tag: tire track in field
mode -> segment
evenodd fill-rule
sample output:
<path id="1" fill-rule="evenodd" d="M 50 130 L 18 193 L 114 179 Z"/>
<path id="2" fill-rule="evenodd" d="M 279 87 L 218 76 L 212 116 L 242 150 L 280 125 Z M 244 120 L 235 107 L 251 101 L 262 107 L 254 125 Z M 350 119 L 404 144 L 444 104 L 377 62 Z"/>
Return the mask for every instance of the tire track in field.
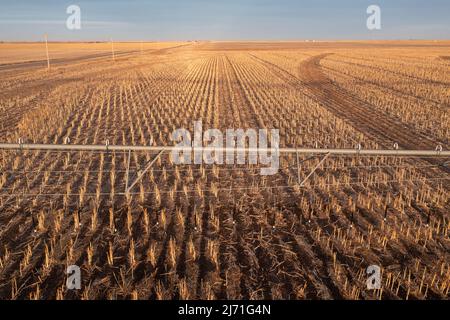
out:
<path id="1" fill-rule="evenodd" d="M 392 93 L 400 96 L 404 99 L 406 97 L 421 102 L 427 102 L 431 104 L 438 110 L 444 110 L 449 108 L 449 105 L 424 96 L 417 95 L 413 93 L 409 92 L 402 91 L 394 86 L 381 82 L 383 81 L 364 79 L 354 75 L 349 75 L 338 69 L 336 67 L 322 66 L 322 68 L 339 74 L 350 78 L 359 84 L 369 84 L 378 88 L 381 90 L 391 91 Z M 345 61 L 341 64 L 353 65 L 360 68 L 366 67 L 365 65 L 347 62 Z M 392 72 L 391 73 L 400 78 L 403 75 Z M 341 63 L 340 61 L 336 60 L 329 60 L 336 63 Z M 367 68 L 371 68 L 368 65 Z"/>
<path id="2" fill-rule="evenodd" d="M 386 145 L 386 142 L 379 138 L 379 136 L 385 136 L 388 140 L 398 143 L 400 147 L 407 149 L 416 149 L 414 148 L 433 150 L 440 143 L 416 131 L 412 128 L 404 124 L 400 123 L 388 115 L 377 111 L 376 108 L 370 105 L 343 89 L 334 84 L 321 70 L 320 61 L 329 55 L 325 54 L 308 59 L 300 65 L 300 79 L 307 84 L 308 88 L 315 98 L 321 101 L 327 101 L 327 98 L 331 102 L 327 106 L 335 115 L 346 118 L 356 129 L 362 132 L 367 133 L 380 145 Z M 428 161 L 434 164 L 439 164 L 439 160 L 433 159 L 428 159 Z M 449 173 L 448 168 L 442 167 L 442 171 Z"/>
<path id="3" fill-rule="evenodd" d="M 354 66 L 362 68 L 373 69 L 373 71 L 377 71 L 385 73 L 390 74 L 396 77 L 411 80 L 419 84 L 423 84 L 441 86 L 449 86 L 450 83 L 443 81 L 436 80 L 427 78 L 422 78 L 418 76 L 412 75 L 398 71 L 391 70 L 388 68 L 382 67 L 375 64 L 373 65 L 355 62 L 350 59 L 356 60 L 371 61 L 357 58 L 351 57 L 350 58 L 343 55 L 338 56 L 344 59 L 346 58 L 350 60 L 334 60 L 330 59 L 330 61 Z M 439 102 L 431 101 L 439 104 Z M 377 63 L 378 61 L 374 62 Z"/>
<path id="4" fill-rule="evenodd" d="M 336 116 L 348 122 L 357 130 L 365 134 L 381 146 L 388 148 L 397 142 L 399 147 L 405 149 L 419 149 L 434 150 L 439 143 L 430 138 L 418 133 L 412 128 L 402 123 L 400 123 L 386 114 L 378 112 L 374 107 L 334 84 L 321 70 L 320 65 L 320 61 L 331 54 L 322 54 L 308 59 L 300 64 L 299 71 L 299 77 L 295 76 L 278 66 L 270 62 L 255 56 L 251 55 L 254 59 L 264 65 L 289 85 L 295 88 L 308 89 L 308 97 L 317 101 Z M 434 177 L 438 173 L 450 173 L 450 169 L 444 166 L 440 166 L 433 172 L 424 172 L 425 175 Z M 438 159 L 425 159 L 430 163 L 437 166 L 441 165 L 441 161 Z"/>
<path id="5" fill-rule="evenodd" d="M 344 117 L 358 129 L 374 137 L 381 146 L 387 143 L 377 138 L 380 134 L 391 140 L 398 143 L 402 147 L 410 149 L 418 148 L 425 149 L 434 149 L 439 143 L 413 130 L 414 129 L 400 123 L 386 114 L 378 112 L 375 108 L 343 89 L 334 84 L 321 70 L 320 61 L 329 55 L 328 54 L 316 56 L 303 62 L 300 67 L 300 78 L 307 86 L 313 95 L 315 97 L 321 101 L 328 100 L 332 103 L 327 104 L 327 108 L 340 117 Z"/>

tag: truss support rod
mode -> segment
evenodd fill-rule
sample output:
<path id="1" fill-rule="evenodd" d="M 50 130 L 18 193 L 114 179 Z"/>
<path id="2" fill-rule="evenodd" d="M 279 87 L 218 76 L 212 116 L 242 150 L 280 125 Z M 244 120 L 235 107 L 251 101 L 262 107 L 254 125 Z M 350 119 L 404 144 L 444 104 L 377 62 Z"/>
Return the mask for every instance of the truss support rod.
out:
<path id="1" fill-rule="evenodd" d="M 302 154 L 324 155 L 328 154 L 335 155 L 355 155 L 378 156 L 415 156 L 450 157 L 450 151 L 440 149 L 432 150 L 417 150 L 383 149 L 330 149 L 308 148 L 225 148 L 203 147 L 188 147 L 166 146 L 138 146 L 98 145 L 81 145 L 59 144 L 48 144 L 0 143 L 0 150 L 24 150 L 47 151 L 97 151 L 122 152 L 126 151 L 145 152 L 170 152 L 174 151 L 179 152 L 207 151 L 212 152 L 216 151 L 227 152 L 252 152 L 256 153 L 269 152 L 277 152 L 281 154 L 293 154 L 297 153 Z"/>
<path id="2" fill-rule="evenodd" d="M 129 181 L 129 175 L 131 159 L 131 150 L 129 150 L 128 153 L 127 167 L 126 172 L 125 179 L 125 193 L 127 193 Z"/>
<path id="3" fill-rule="evenodd" d="M 312 170 L 304 180 L 300 183 L 300 187 L 303 187 L 306 182 L 316 171 L 325 161 L 325 160 L 332 154 L 328 153 L 322 159 Z"/>
<path id="4" fill-rule="evenodd" d="M 147 165 L 141 172 L 140 170 L 137 177 L 135 180 L 126 191 L 126 194 L 129 194 L 132 188 L 142 179 L 145 174 L 152 166 L 158 159 L 162 154 L 164 152 L 164 148 L 163 150 L 161 150 L 155 158 L 149 163 Z"/>

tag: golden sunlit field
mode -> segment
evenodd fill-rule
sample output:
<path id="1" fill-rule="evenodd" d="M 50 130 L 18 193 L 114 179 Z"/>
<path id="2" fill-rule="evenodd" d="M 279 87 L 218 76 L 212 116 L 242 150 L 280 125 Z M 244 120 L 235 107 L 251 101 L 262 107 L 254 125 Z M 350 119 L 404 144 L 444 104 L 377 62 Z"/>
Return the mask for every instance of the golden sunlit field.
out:
<path id="1" fill-rule="evenodd" d="M 0 299 L 448 299 L 450 287 L 450 176 L 448 157 L 329 156 L 303 187 L 299 184 L 320 162 L 321 157 L 282 155 L 278 175 L 261 176 L 257 165 L 175 165 L 169 154 L 163 154 L 129 193 L 125 193 L 128 152 L 0 150 Z M 45 43 L 0 43 L 0 143 L 25 143 L 99 145 L 172 146 L 171 133 L 180 127 L 192 130 L 194 121 L 203 121 L 203 129 L 279 129 L 281 148 L 326 148 L 399 149 L 448 150 L 450 146 L 450 41 L 308 42 L 250 42 L 114 43 L 114 60 L 111 43 L 48 43 L 51 68 L 47 68 Z M 82 290 L 66 290 L 66 268 L 72 264 L 82 267 Z M 380 290 L 366 290 L 367 266 L 380 265 L 383 278 Z M 148 152 L 132 152 L 130 172 L 138 173 L 156 154 Z"/>
<path id="2" fill-rule="evenodd" d="M 111 43 L 99 42 L 92 42 L 88 43 L 51 43 L 49 50 L 52 61 L 63 62 L 60 60 L 72 58 L 100 58 L 111 55 L 112 47 L 114 47 L 115 53 L 119 55 L 125 54 L 130 52 L 134 53 L 142 51 L 149 52 L 185 44 L 174 42 L 144 42 L 140 43 L 120 42 Z M 6 64 L 25 62 L 33 62 L 46 60 L 46 47 L 44 42 L 42 43 L 0 43 L 0 66 Z"/>

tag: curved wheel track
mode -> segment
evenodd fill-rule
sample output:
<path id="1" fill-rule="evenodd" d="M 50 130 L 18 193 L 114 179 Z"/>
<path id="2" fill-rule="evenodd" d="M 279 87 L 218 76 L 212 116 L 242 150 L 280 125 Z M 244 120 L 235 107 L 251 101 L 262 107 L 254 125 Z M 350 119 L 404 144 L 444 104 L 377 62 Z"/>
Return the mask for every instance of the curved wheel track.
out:
<path id="1" fill-rule="evenodd" d="M 419 149 L 434 150 L 440 143 L 418 132 L 414 129 L 385 113 L 380 112 L 375 107 L 353 95 L 353 94 L 338 86 L 322 72 L 320 64 L 321 60 L 331 54 L 327 53 L 311 57 L 300 64 L 298 76 L 293 75 L 287 71 L 272 63 L 252 55 L 253 58 L 266 66 L 276 75 L 282 79 L 289 85 L 295 88 L 306 88 L 308 93 L 309 97 L 317 101 L 336 116 L 347 121 L 357 130 L 363 133 L 385 148 L 391 148 L 395 142 L 403 149 Z M 439 165 L 442 161 L 438 159 L 428 159 L 426 160 L 434 165 Z M 440 172 L 450 173 L 450 168 L 442 166 Z"/>
<path id="2" fill-rule="evenodd" d="M 419 133 L 412 128 L 402 123 L 385 113 L 381 113 L 373 106 L 353 95 L 349 92 L 333 83 L 322 71 L 319 62 L 330 54 L 323 54 L 308 59 L 301 64 L 299 68 L 299 79 L 306 85 L 313 96 L 318 100 L 327 102 L 327 108 L 341 118 L 346 118 L 357 129 L 370 135 L 379 145 L 386 145 L 386 138 L 393 142 L 397 142 L 400 147 L 407 149 L 434 149 L 439 143 Z"/>

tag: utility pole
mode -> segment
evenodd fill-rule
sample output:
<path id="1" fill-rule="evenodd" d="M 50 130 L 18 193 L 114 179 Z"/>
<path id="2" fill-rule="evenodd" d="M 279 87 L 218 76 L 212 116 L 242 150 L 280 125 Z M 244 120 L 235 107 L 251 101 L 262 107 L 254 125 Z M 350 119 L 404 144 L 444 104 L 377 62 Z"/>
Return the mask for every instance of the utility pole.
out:
<path id="1" fill-rule="evenodd" d="M 112 57 L 113 61 L 115 61 L 115 57 L 114 44 L 112 37 L 111 39 L 111 43 Z"/>
<path id="2" fill-rule="evenodd" d="M 48 43 L 48 38 L 47 34 L 44 35 L 46 50 L 47 65 L 47 69 L 50 70 L 50 60 L 49 56 Z"/>

